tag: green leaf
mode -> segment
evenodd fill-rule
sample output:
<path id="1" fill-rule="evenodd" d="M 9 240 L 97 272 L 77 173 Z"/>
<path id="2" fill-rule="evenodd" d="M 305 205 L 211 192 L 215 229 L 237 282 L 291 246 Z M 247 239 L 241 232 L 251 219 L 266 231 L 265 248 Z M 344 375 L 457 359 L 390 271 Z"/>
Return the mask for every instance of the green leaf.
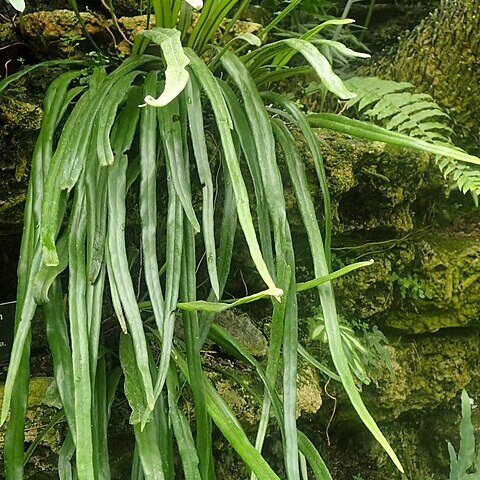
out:
<path id="1" fill-rule="evenodd" d="M 181 302 L 177 303 L 177 308 L 186 311 L 203 311 L 215 313 L 219 313 L 228 309 L 236 307 L 244 304 L 253 302 L 263 298 L 271 297 L 274 293 L 274 291 L 269 289 L 244 297 L 230 303 L 215 302 L 211 302 L 200 300 L 188 302 Z"/>
<path id="2" fill-rule="evenodd" d="M 200 380 L 203 382 L 208 412 L 220 431 L 243 460 L 254 473 L 262 480 L 279 480 L 279 478 L 258 451 L 252 446 L 239 422 L 224 399 L 216 390 L 203 372 Z M 186 379 L 190 382 L 187 364 L 177 351 L 173 355 L 173 359 Z"/>
<path id="3" fill-rule="evenodd" d="M 366 408 L 358 391 L 350 370 L 341 335 L 334 296 L 331 281 L 319 285 L 318 290 L 323 312 L 331 356 L 346 392 L 352 404 L 360 418 L 388 454 L 399 470 L 403 473 L 403 468 L 393 450 Z M 291 133 L 285 125 L 277 119 L 274 119 L 275 132 L 285 152 L 285 158 L 294 189 L 301 215 L 306 229 L 314 266 L 315 275 L 321 277 L 330 274 L 326 256 L 313 202 L 306 177 L 305 169 L 293 137 Z"/>
<path id="4" fill-rule="evenodd" d="M 167 67 L 165 71 L 165 85 L 164 90 L 160 96 L 156 99 L 150 95 L 147 95 L 144 100 L 146 104 L 156 107 L 165 106 L 178 96 L 185 87 L 189 79 L 189 74 L 185 67 L 189 64 L 190 60 L 185 54 L 181 42 L 181 32 L 175 29 L 156 28 L 142 32 L 142 35 L 152 41 L 159 45 L 163 53 Z"/>
<path id="5" fill-rule="evenodd" d="M 308 116 L 311 125 L 315 127 L 326 128 L 373 141 L 377 141 L 423 151 L 430 153 L 448 157 L 464 162 L 480 165 L 480 158 L 469 154 L 462 150 L 453 147 L 447 144 L 436 144 L 427 142 L 423 140 L 398 133 L 389 131 L 383 128 L 364 122 L 334 114 L 323 113 L 315 113 Z"/>
<path id="6" fill-rule="evenodd" d="M 250 210 L 247 190 L 238 161 L 231 133 L 232 121 L 221 90 L 216 79 L 204 63 L 191 49 L 185 50 L 191 61 L 191 69 L 207 94 L 214 112 L 222 141 L 225 159 L 235 193 L 239 221 L 241 225 L 253 260 L 260 275 L 267 285 L 274 296 L 280 298 L 283 292 L 276 287 L 261 252 L 257 239 Z"/>
<path id="7" fill-rule="evenodd" d="M 458 465 L 459 473 L 462 475 L 466 474 L 469 469 L 472 465 L 474 460 L 475 446 L 475 441 L 474 430 L 471 418 L 471 400 L 465 390 L 462 390 L 461 402 L 462 404 L 462 419 L 460 425 L 460 446 L 458 456 Z"/>

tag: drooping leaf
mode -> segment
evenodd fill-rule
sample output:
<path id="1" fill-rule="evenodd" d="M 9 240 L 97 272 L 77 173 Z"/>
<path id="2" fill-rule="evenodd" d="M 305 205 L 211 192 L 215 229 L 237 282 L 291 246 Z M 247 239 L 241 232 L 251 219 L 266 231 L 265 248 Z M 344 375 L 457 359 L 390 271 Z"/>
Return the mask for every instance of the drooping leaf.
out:
<path id="1" fill-rule="evenodd" d="M 165 77 L 165 85 L 164 90 L 159 97 L 155 99 L 152 95 L 147 95 L 144 100 L 146 104 L 156 107 L 161 107 L 166 105 L 178 96 L 185 87 L 189 78 L 189 74 L 185 67 L 189 64 L 190 60 L 185 54 L 181 42 L 181 32 L 175 29 L 156 28 L 142 32 L 142 36 L 158 44 L 162 50 L 166 64 Z"/>

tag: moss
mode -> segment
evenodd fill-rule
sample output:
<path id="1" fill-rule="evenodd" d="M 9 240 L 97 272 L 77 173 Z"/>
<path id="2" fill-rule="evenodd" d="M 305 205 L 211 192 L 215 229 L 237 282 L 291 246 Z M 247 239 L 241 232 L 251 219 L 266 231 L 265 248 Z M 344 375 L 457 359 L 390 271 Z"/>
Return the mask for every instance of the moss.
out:
<path id="1" fill-rule="evenodd" d="M 49 56 L 72 57 L 82 56 L 94 48 L 85 35 L 81 26 L 74 12 L 70 10 L 55 10 L 53 11 L 39 11 L 23 15 L 20 21 L 20 25 L 24 41 L 30 45 L 34 51 L 40 54 L 48 54 Z M 108 31 L 109 23 L 99 16 L 88 12 L 81 12 L 81 16 L 88 32 L 96 42 L 109 46 L 112 39 Z"/>
<path id="2" fill-rule="evenodd" d="M 15 223 L 20 220 L 26 195 L 26 183 L 30 159 L 33 150 L 35 138 L 40 126 L 43 114 L 41 108 L 36 104 L 3 96 L 0 100 L 0 150 L 2 154 L 0 158 L 0 170 L 2 174 L 0 178 L 0 223 Z"/>
<path id="3" fill-rule="evenodd" d="M 416 259 L 411 270 L 424 294 L 416 288 L 405 289 L 396 301 L 398 308 L 388 313 L 385 319 L 385 325 L 412 333 L 434 332 L 442 328 L 453 327 L 460 327 L 478 324 L 480 317 L 480 259 L 480 247 L 478 243 L 478 231 L 466 236 L 446 233 L 430 235 L 429 239 L 419 242 L 416 247 Z"/>

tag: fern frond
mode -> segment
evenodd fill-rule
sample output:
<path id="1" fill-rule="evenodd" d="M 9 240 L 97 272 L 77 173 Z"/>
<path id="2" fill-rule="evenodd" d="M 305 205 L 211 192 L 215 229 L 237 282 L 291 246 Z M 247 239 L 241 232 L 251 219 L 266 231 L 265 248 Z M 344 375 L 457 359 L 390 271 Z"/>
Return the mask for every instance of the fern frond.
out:
<path id="1" fill-rule="evenodd" d="M 453 146 L 450 136 L 453 132 L 448 123 L 450 118 L 433 99 L 430 95 L 415 93 L 413 85 L 407 82 L 398 82 L 381 79 L 377 77 L 353 77 L 345 82 L 349 90 L 357 94 L 355 98 L 348 100 L 347 108 L 356 107 L 359 113 L 365 115 L 371 120 L 389 130 L 395 131 L 437 144 L 445 144 Z M 445 178 L 451 178 L 463 193 L 471 192 L 474 198 L 480 194 L 480 169 L 447 157 L 436 157 L 436 162 Z"/>
<path id="2" fill-rule="evenodd" d="M 438 166 L 445 178 L 451 177 L 461 192 L 464 193 L 471 192 L 474 196 L 474 202 L 478 205 L 478 201 L 475 196 L 480 196 L 480 169 L 473 166 L 462 163 L 450 158 L 445 157 L 441 157 L 436 160 Z"/>

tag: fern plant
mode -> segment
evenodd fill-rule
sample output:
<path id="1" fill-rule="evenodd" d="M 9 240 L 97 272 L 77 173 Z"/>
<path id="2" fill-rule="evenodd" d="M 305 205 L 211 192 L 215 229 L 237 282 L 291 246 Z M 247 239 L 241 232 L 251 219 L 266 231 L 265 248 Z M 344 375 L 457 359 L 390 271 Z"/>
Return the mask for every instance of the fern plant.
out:
<path id="1" fill-rule="evenodd" d="M 300 451 L 318 478 L 330 478 L 326 467 L 312 443 L 296 428 L 297 290 L 316 287 L 325 312 L 325 324 L 338 374 L 359 415 L 401 470 L 398 459 L 365 408 L 354 383 L 342 345 L 329 271 L 330 213 L 326 208 L 325 247 L 299 153 L 290 131 L 276 113 L 271 117 L 264 103 L 276 104 L 307 138 L 328 206 L 328 193 L 320 152 L 305 117 L 295 104 L 271 93 L 260 94 L 257 85 L 291 75 L 286 63 L 296 51 L 302 53 L 327 88 L 344 100 L 353 97 L 325 58 L 306 38 L 282 40 L 252 49 L 240 58 L 228 49 L 208 46 L 218 26 L 236 1 L 207 1 L 195 25 L 190 28 L 191 6 L 186 3 L 153 1 L 157 27 L 136 37 L 132 56 L 116 67 L 106 65 L 65 73 L 53 82 L 45 97 L 43 123 L 33 158 L 20 260 L 15 338 L 4 393 L 0 423 L 8 421 L 4 455 L 6 479 L 23 478 L 23 435 L 28 388 L 31 323 L 37 305 L 42 305 L 58 393 L 69 429 L 59 456 L 59 478 L 87 480 L 110 477 L 107 442 L 109 417 L 119 374 L 109 375 L 101 338 L 106 282 L 122 334 L 120 340 L 120 363 L 136 441 L 132 478 L 174 479 L 172 456 L 177 449 L 186 478 L 213 479 L 212 420 L 258 479 L 279 479 L 261 454 L 272 410 L 282 434 L 287 478 L 298 480 Z M 269 358 L 264 375 L 265 393 L 259 431 L 253 447 L 229 408 L 202 371 L 200 349 L 210 331 L 215 311 L 264 297 L 272 298 L 272 326 Z M 281 176 L 275 158 L 275 142 L 283 148 L 311 245 L 317 279 L 303 286 L 295 281 L 295 254 L 288 225 Z M 237 222 L 241 228 L 254 263 L 266 286 L 264 291 L 233 303 L 220 302 L 228 276 Z M 148 305 L 139 306 L 129 268 L 125 238 L 126 194 L 135 185 L 139 192 L 144 279 L 149 297 Z M 206 130 L 221 140 L 222 205 L 216 205 Z M 201 231 L 211 292 L 204 300 L 197 300 L 197 258 L 195 235 Z M 195 437 L 178 404 L 185 381 L 190 386 L 195 406 Z M 158 184 L 168 194 L 164 251 L 158 250 Z M 255 192 L 259 231 L 254 226 L 240 158 L 249 169 Z M 193 208 L 191 175 L 199 176 L 202 200 L 201 213 Z M 173 343 L 176 310 L 181 310 L 185 336 L 181 344 Z M 59 275 L 68 268 L 68 312 L 64 312 L 63 291 Z M 282 402 L 274 387 L 282 364 L 283 372 Z M 237 40 L 259 45 L 258 37 L 244 36 Z M 165 275 L 161 280 L 159 259 L 165 259 Z M 144 308 L 152 312 L 152 321 L 144 322 Z M 0 91 L 15 79 L 8 77 L 0 86 Z M 233 342 L 224 336 L 222 342 L 232 347 Z M 211 50 L 205 61 L 199 54 Z M 275 21 L 287 15 L 290 5 Z"/>
<path id="2" fill-rule="evenodd" d="M 415 93 L 415 87 L 407 82 L 398 82 L 381 79 L 377 77 L 352 77 L 345 82 L 349 89 L 356 93 L 356 97 L 348 102 L 347 107 L 356 107 L 358 112 L 364 115 L 372 121 L 381 125 L 387 130 L 394 131 L 434 143 L 449 145 L 453 145 L 451 139 L 452 130 L 448 125 L 450 118 L 428 94 Z M 464 193 L 471 192 L 475 199 L 480 193 L 480 168 L 463 164 L 449 157 L 436 156 L 436 162 L 445 178 L 451 177 L 460 191 Z"/>
<path id="3" fill-rule="evenodd" d="M 452 444 L 448 441 L 448 449 L 450 460 L 450 471 L 449 480 L 480 480 L 480 451 L 476 446 L 473 423 L 471 419 L 472 401 L 464 389 L 461 396 L 462 414 L 462 419 L 460 425 L 460 444 L 458 454 Z M 475 472 L 471 471 L 475 468 Z"/>
<path id="4" fill-rule="evenodd" d="M 310 40 L 322 25 L 301 36 L 262 45 L 259 38 L 246 34 L 234 41 L 243 43 L 234 54 L 228 46 L 214 47 L 209 44 L 220 23 L 236 4 L 235 0 L 207 0 L 195 24 L 191 26 L 192 6 L 201 3 L 152 0 L 157 27 L 136 37 L 132 55 L 119 65 L 105 65 L 67 72 L 54 80 L 45 97 L 43 122 L 33 157 L 20 258 L 15 337 L 2 403 L 1 424 L 8 420 L 4 454 L 6 480 L 23 478 L 25 417 L 28 391 L 31 324 L 37 305 L 42 306 L 58 394 L 69 429 L 59 455 L 59 479 L 110 479 L 108 455 L 108 423 L 115 391 L 122 371 L 126 396 L 132 411 L 130 421 L 136 439 L 131 479 L 175 479 L 173 456 L 177 452 L 186 479 L 215 479 L 212 439 L 212 421 L 256 477 L 263 480 L 279 478 L 261 454 L 271 415 L 275 418 L 282 436 L 286 476 L 290 480 L 300 479 L 299 457 L 306 460 L 317 479 L 331 478 L 314 444 L 296 427 L 297 351 L 309 358 L 297 339 L 297 296 L 308 287 L 317 289 L 332 359 L 340 380 L 360 418 L 402 471 L 400 462 L 362 402 L 350 369 L 336 311 L 331 280 L 369 262 L 330 272 L 331 215 L 325 173 L 317 141 L 306 116 L 295 103 L 271 91 L 261 92 L 258 88 L 311 69 L 328 90 L 344 101 L 355 97 Z M 235 416 L 202 370 L 201 348 L 207 335 L 254 367 L 265 385 L 262 412 L 256 443 L 252 445 Z M 265 369 L 213 322 L 215 312 L 262 298 L 271 299 L 272 321 L 268 361 Z M 283 153 L 310 245 L 315 278 L 303 284 L 296 282 L 295 252 L 287 216 L 282 180 L 276 158 L 276 145 Z M 250 296 L 231 302 L 223 300 L 238 225 L 265 289 Z M 143 274 L 149 300 L 139 303 L 130 271 L 125 236 L 127 192 L 133 187 L 139 189 Z M 289 127 L 297 126 L 310 150 L 324 198 L 325 214 L 323 232 L 317 219 L 299 149 Z M 120 333 L 120 369 L 109 367 L 112 360 L 102 348 L 102 322 L 107 284 Z M 389 132 L 389 140 L 475 162 L 479 160 L 453 148 Z M 215 191 L 208 136 L 219 139 L 221 147 L 219 187 Z M 195 434 L 177 402 L 189 385 L 195 409 Z M 204 256 L 211 292 L 202 299 L 197 299 L 198 262 Z M 173 338 L 176 312 L 181 312 L 184 334 L 182 342 Z M 289 59 L 299 51 L 310 66 L 288 67 Z M 294 0 L 258 37 L 262 37 L 300 1 Z M 255 229 L 247 186 L 251 182 L 258 225 Z M 67 311 L 60 274 L 68 269 Z M 197 192 L 203 201 L 201 211 L 195 210 L 193 197 Z M 160 211 L 159 187 L 166 198 L 166 211 Z M 360 122 L 357 132 L 379 128 Z M 279 373 L 282 377 L 282 396 L 276 389 Z M 17 78 L 1 81 L 0 91 Z M 162 233 L 157 216 L 166 216 Z M 166 239 L 161 249 L 157 241 L 160 236 Z M 214 202 L 219 191 L 223 202 Z M 158 261 L 165 261 L 164 273 Z"/>

